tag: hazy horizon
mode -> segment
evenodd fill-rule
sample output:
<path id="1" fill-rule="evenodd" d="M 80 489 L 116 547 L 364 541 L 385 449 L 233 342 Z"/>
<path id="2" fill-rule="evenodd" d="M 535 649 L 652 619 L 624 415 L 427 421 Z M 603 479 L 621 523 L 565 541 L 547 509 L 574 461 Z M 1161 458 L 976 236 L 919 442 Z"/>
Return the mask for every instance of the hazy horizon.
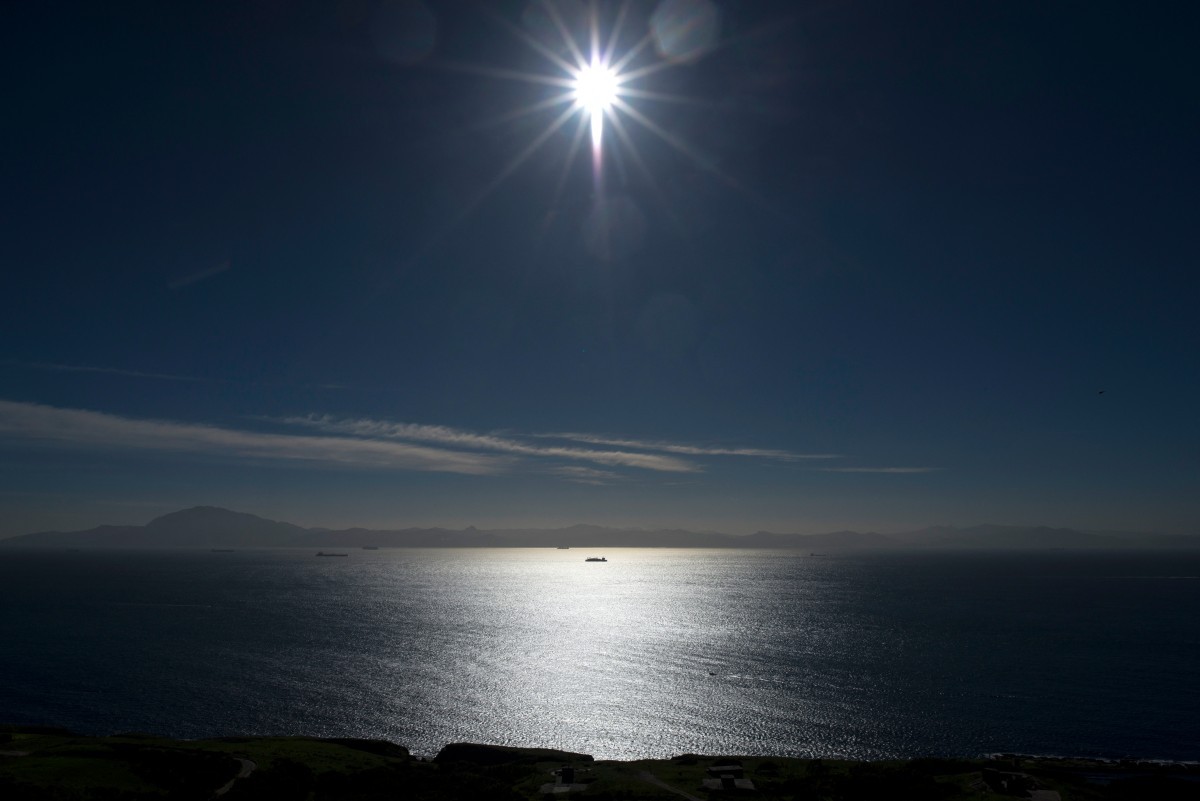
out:
<path id="1" fill-rule="evenodd" d="M 199 504 L 148 517 L 142 516 L 135 521 L 115 522 L 108 520 L 69 530 L 42 530 L 0 535 L 0 541 L 28 534 L 56 531 L 67 533 L 111 526 L 143 527 L 163 517 L 171 517 L 183 513 L 211 510 L 252 515 L 266 521 L 286 523 L 305 529 L 324 529 L 334 531 L 361 529 L 384 532 L 417 529 L 443 529 L 450 533 L 460 533 L 474 529 L 484 531 L 557 531 L 577 527 L 594 527 L 617 531 L 631 531 L 653 533 L 660 531 L 681 531 L 693 534 L 716 534 L 737 538 L 765 532 L 773 534 L 811 536 L 850 532 L 889 536 L 941 528 L 965 532 L 974 529 L 1046 529 L 1080 532 L 1090 534 L 1132 536 L 1129 545 L 1136 545 L 1136 535 L 1160 535 L 1166 533 L 1149 530 L 1125 530 L 1062 526 L 1049 526 L 1045 524 L 1004 524 L 987 521 L 963 525 L 936 523 L 919 526 L 900 526 L 889 529 L 841 527 L 816 529 L 808 531 L 760 528 L 747 531 L 735 531 L 693 526 L 663 525 L 603 524 L 592 521 L 575 521 L 558 524 L 538 525 L 471 523 L 457 526 L 434 523 L 421 525 L 409 524 L 366 525 L 357 523 L 331 525 L 310 523 L 285 516 L 277 517 L 249 512 L 243 509 L 228 509 L 205 504 Z M 1173 532 L 1182 535 L 1200 532 Z"/>

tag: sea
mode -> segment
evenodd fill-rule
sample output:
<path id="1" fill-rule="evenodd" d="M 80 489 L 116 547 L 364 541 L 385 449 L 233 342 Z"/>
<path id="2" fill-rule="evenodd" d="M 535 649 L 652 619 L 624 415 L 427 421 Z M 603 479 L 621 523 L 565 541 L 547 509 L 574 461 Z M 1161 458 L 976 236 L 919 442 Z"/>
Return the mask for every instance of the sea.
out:
<path id="1" fill-rule="evenodd" d="M 690 549 L 516 549 L 351 549 L 346 557 L 322 558 L 305 549 L 126 551 L 0 551 L 0 722 L 64 726 L 90 735 L 137 731 L 186 738 L 242 734 L 380 738 L 429 756 L 451 741 L 560 748 L 606 759 L 658 758 L 687 753 L 874 759 L 997 753 L 1178 760 L 1200 759 L 1200 554 L 1122 552 L 809 554 L 793 551 Z"/>

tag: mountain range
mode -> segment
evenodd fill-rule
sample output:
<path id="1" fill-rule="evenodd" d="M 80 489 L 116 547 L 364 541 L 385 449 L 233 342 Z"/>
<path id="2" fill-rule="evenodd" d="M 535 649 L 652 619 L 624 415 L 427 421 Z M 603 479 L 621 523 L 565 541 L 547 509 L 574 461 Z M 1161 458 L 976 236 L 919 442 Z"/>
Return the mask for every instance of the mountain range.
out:
<path id="1" fill-rule="evenodd" d="M 392 530 L 309 528 L 211 506 L 199 506 L 163 515 L 142 526 L 101 526 L 83 531 L 34 533 L 0 540 L 0 547 L 72 548 L 318 547 L 344 548 L 383 547 L 626 547 L 791 548 L 813 551 L 856 549 L 1041 549 L 1200 548 L 1200 535 L 1171 535 L 1148 533 L 1086 531 L 1064 528 L 982 525 L 971 527 L 932 527 L 887 535 L 871 532 L 839 531 L 821 534 L 791 534 L 760 531 L 747 536 L 673 529 L 612 528 L 585 524 L 553 529 L 476 529 L 412 528 Z"/>

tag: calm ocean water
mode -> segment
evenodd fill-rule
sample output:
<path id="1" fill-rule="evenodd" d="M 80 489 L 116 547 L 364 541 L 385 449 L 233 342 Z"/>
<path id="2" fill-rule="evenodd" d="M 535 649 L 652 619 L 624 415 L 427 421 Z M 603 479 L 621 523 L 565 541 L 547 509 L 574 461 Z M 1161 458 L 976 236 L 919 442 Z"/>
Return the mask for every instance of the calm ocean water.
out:
<path id="1" fill-rule="evenodd" d="M 956 554 L 813 556 L 793 552 L 607 549 L 608 563 L 585 563 L 583 550 L 353 550 L 347 559 L 314 558 L 313 551 L 0 553 L 0 722 L 59 724 L 90 733 L 138 730 L 189 738 L 238 732 L 386 738 L 428 755 L 452 740 L 558 747 L 616 759 L 691 752 L 866 758 L 1013 751 L 1033 753 L 1197 759 L 1200 750 L 1200 554 Z"/>

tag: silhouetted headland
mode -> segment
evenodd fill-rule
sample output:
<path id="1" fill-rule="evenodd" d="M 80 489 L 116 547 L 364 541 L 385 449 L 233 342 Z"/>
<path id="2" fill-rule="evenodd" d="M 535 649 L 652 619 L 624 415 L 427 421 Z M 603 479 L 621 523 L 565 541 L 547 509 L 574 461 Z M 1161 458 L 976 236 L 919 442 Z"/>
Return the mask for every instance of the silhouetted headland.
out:
<path id="1" fill-rule="evenodd" d="M 134 733 L 92 738 L 58 728 L 0 726 L 0 797 L 14 801 L 49 798 L 61 800 L 170 798 L 221 799 L 307 798 L 313 801 L 394 798 L 434 801 L 471 798 L 519 801 L 581 793 L 583 797 L 658 799 L 740 796 L 788 801 L 819 798 L 834 801 L 870 798 L 961 800 L 1011 797 L 1060 801 L 1192 798 L 1200 777 L 1197 764 L 1036 757 L 1008 754 L 963 758 L 927 758 L 881 762 L 860 762 L 766 756 L 711 756 L 685 754 L 666 759 L 599 761 L 587 754 L 544 748 L 522 748 L 466 743 L 447 744 L 432 760 L 414 756 L 405 747 L 384 741 L 348 738 L 271 737 L 227 737 L 181 741 Z"/>

